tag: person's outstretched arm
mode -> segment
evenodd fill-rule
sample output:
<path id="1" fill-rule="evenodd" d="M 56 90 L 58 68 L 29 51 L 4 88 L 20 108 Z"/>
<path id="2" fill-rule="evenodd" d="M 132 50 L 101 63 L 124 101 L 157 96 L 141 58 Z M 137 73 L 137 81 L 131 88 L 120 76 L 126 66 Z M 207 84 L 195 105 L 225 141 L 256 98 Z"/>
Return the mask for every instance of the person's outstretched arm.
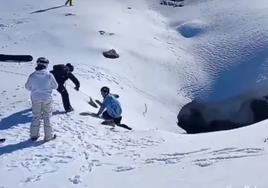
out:
<path id="1" fill-rule="evenodd" d="M 78 79 L 70 72 L 68 76 L 71 81 L 75 84 L 75 87 L 78 91 L 80 87 L 80 83 Z"/>

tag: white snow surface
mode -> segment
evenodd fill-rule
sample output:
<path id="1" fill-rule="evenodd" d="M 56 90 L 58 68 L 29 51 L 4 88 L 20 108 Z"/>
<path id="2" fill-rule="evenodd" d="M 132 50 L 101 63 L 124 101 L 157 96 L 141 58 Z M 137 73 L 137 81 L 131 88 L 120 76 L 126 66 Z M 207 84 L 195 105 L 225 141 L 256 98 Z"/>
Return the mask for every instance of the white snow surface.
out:
<path id="1" fill-rule="evenodd" d="M 253 88 L 263 94 L 266 83 L 267 72 L 268 28 L 268 2 L 264 0 L 256 2 L 245 0 L 207 0 L 201 1 L 193 0 L 185 1 L 185 7 L 177 8 L 159 5 L 160 0 L 106 0 L 96 1 L 74 0 L 74 7 L 58 7 L 65 2 L 61 0 L 38 1 L 34 0 L 14 1 L 0 0 L 0 53 L 15 54 L 32 54 L 35 60 L 42 55 L 50 60 L 50 69 L 54 64 L 70 62 L 75 65 L 74 73 L 81 81 L 80 92 L 73 90 L 73 85 L 69 80 L 67 86 L 75 112 L 68 115 L 61 113 L 63 109 L 60 96 L 55 91 L 53 126 L 58 136 L 56 140 L 48 142 L 38 141 L 33 143 L 28 141 L 32 113 L 30 108 L 29 93 L 24 87 L 28 75 L 34 70 L 35 62 L 27 63 L 0 62 L 0 137 L 8 139 L 0 145 L 0 188 L 66 188 L 70 187 L 115 188 L 121 187 L 136 188 L 197 188 L 267 188 L 268 159 L 267 154 L 268 129 L 266 121 L 236 130 L 196 135 L 178 134 L 183 131 L 176 125 L 176 116 L 181 107 L 194 98 L 207 101 L 224 101 L 230 97 L 243 93 Z M 85 102 L 90 95 L 93 99 L 101 99 L 99 89 L 105 85 L 110 86 L 112 93 L 119 94 L 123 109 L 123 122 L 132 127 L 132 132 L 118 127 L 113 130 L 100 124 L 101 120 L 87 116 L 80 116 L 81 112 L 98 112 Z M 117 49 L 120 59 L 112 60 L 103 57 L 102 52 L 111 48 Z M 99 35 L 100 29 L 115 35 Z"/>

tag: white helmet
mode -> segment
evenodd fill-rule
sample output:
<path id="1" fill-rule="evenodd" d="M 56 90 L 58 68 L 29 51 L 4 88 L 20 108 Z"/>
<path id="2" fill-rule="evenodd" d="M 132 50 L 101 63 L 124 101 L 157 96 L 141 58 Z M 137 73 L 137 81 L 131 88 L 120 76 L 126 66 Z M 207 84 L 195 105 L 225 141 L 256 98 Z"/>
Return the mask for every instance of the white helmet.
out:
<path id="1" fill-rule="evenodd" d="M 49 60 L 44 57 L 39 57 L 36 61 L 37 65 L 40 65 L 45 67 L 46 69 L 48 67 L 49 61 Z"/>

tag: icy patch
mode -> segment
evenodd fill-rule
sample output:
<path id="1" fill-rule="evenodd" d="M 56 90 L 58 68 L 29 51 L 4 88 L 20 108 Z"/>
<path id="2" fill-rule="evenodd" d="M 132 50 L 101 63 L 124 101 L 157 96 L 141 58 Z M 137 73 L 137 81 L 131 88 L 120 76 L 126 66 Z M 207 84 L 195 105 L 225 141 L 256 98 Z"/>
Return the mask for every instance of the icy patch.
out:
<path id="1" fill-rule="evenodd" d="M 185 22 L 179 25 L 176 29 L 182 36 L 186 38 L 190 38 L 195 37 L 201 34 L 206 32 L 210 26 L 202 21 L 200 20 L 193 20 L 191 21 Z"/>

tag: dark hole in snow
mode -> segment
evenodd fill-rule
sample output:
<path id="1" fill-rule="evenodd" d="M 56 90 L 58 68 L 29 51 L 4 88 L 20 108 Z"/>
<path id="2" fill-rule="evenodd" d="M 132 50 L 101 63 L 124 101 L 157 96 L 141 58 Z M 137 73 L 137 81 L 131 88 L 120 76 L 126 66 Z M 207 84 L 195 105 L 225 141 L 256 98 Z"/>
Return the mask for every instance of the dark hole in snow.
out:
<path id="1" fill-rule="evenodd" d="M 231 113 L 236 113 L 229 117 L 240 116 L 243 114 L 243 117 L 248 114 L 244 115 L 245 111 L 252 113 L 252 118 L 244 120 L 240 122 L 234 122 L 233 119 L 217 119 L 207 120 L 204 115 L 204 113 L 209 114 L 202 108 L 198 108 L 203 104 L 193 101 L 187 104 L 182 108 L 177 117 L 178 122 L 177 125 L 181 128 L 185 130 L 189 134 L 193 134 L 211 132 L 236 129 L 247 126 L 268 119 L 268 109 L 267 96 L 263 96 L 262 98 L 256 99 L 257 98 L 250 99 L 241 103 L 239 110 Z M 211 114 L 209 115 L 213 118 L 218 117 Z M 211 111 L 211 113 L 217 113 L 215 108 L 214 112 Z"/>

